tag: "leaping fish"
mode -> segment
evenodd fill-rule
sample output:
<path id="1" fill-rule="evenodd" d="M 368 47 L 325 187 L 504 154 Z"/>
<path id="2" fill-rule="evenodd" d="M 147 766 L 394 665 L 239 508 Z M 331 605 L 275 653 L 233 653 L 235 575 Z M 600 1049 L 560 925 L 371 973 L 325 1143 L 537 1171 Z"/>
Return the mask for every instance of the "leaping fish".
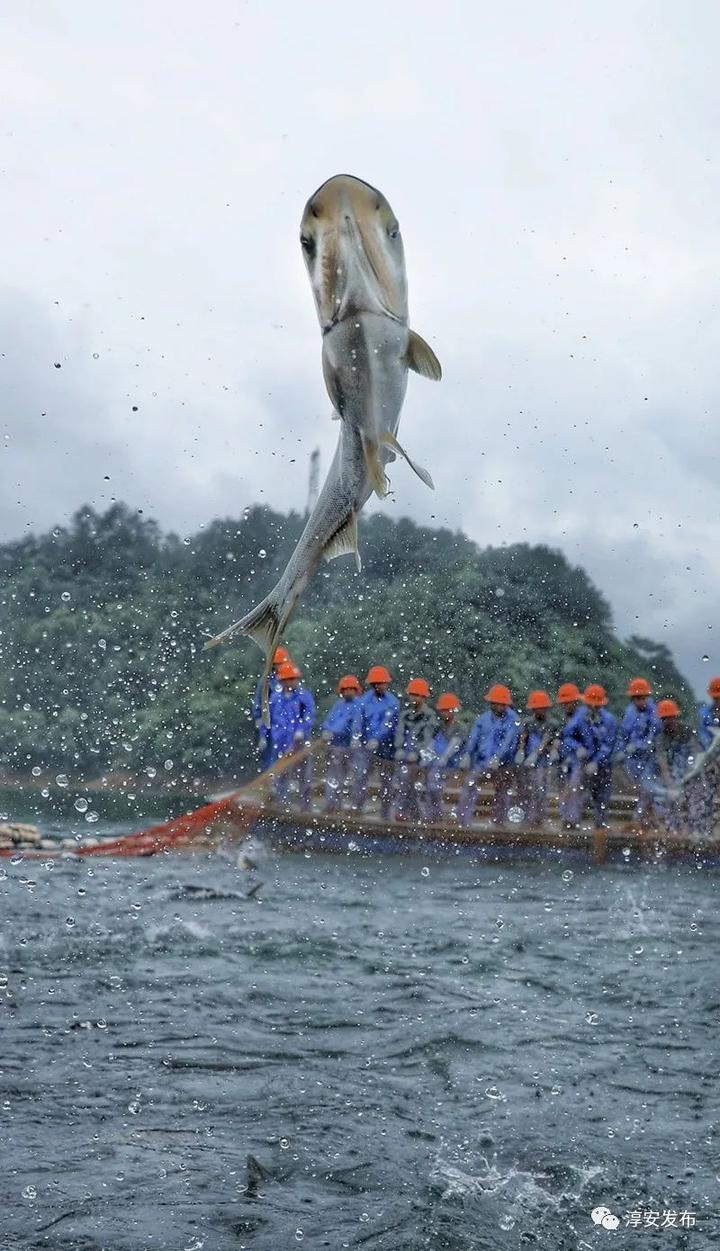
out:
<path id="1" fill-rule="evenodd" d="M 317 503 L 281 578 L 267 597 L 252 611 L 204 644 L 210 648 L 240 633 L 251 635 L 264 651 L 263 706 L 267 708 L 268 678 L 274 652 L 296 603 L 321 561 L 353 553 L 359 571 L 357 515 L 373 491 L 382 499 L 389 491 L 384 467 L 399 454 L 428 486 L 434 487 L 429 473 L 412 460 L 396 438 L 409 369 L 435 381 L 441 379 L 441 366 L 430 346 L 408 326 L 407 284 L 403 246 L 397 219 L 386 198 L 368 183 L 345 174 L 327 180 L 308 200 L 302 217 L 300 240 L 322 331 L 322 365 L 325 384 L 341 429 L 335 454 Z"/>

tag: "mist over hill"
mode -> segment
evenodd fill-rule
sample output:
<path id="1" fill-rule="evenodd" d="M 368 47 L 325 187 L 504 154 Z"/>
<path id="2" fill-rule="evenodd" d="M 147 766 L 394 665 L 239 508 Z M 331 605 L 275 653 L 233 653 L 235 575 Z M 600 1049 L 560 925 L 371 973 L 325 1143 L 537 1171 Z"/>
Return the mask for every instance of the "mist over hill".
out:
<path id="1" fill-rule="evenodd" d="M 248 610 L 268 592 L 283 569 L 304 524 L 302 516 L 256 507 L 237 518 L 218 519 L 184 540 L 120 503 L 101 513 L 83 507 L 68 526 L 0 546 L 0 764 L 6 773 L 58 767 L 92 778 L 111 770 L 171 769 L 202 777 L 239 775 L 253 767 L 254 731 L 248 709 L 261 667 L 261 652 L 247 639 L 204 653 L 202 641 Z M 331 700 L 338 675 L 348 671 L 363 676 L 370 663 L 388 664 L 399 692 L 411 676 L 426 676 L 435 692 L 454 690 L 470 716 L 480 708 L 488 683 L 508 683 L 520 708 L 533 686 L 554 691 L 561 681 L 602 681 L 616 710 L 623 708 L 627 679 L 640 673 L 650 678 L 658 696 L 670 695 L 692 707 L 692 691 L 665 646 L 637 636 L 622 641 L 614 631 L 610 606 L 580 567 L 573 567 L 559 551 L 525 544 L 481 549 L 462 534 L 376 515 L 361 523 L 362 574 L 350 560 L 333 561 L 319 570 L 291 622 L 285 640 L 323 710 Z"/>

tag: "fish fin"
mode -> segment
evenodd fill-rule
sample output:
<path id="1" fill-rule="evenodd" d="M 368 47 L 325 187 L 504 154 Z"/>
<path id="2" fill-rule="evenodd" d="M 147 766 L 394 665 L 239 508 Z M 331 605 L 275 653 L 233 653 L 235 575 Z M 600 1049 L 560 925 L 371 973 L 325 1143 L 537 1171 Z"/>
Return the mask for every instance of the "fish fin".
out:
<path id="1" fill-rule="evenodd" d="M 335 409 L 333 409 L 330 416 L 332 421 L 337 421 L 341 420 L 340 415 Z"/>
<path id="2" fill-rule="evenodd" d="M 409 368 L 429 379 L 437 381 L 442 378 L 442 369 L 440 363 L 432 349 L 422 337 L 410 329 L 406 360 Z"/>
<path id="3" fill-rule="evenodd" d="M 323 350 L 322 357 L 322 365 L 323 375 L 327 391 L 338 417 L 342 417 L 344 404 L 344 398 L 338 373 L 333 368 L 329 361 L 325 352 Z"/>
<path id="4" fill-rule="evenodd" d="M 336 531 L 323 550 L 323 558 L 328 561 L 342 556 L 351 554 L 355 556 L 356 567 L 358 572 L 363 568 L 358 548 L 358 522 L 357 513 L 352 512 L 346 522 Z"/>
<path id="5" fill-rule="evenodd" d="M 401 455 L 416 474 L 427 486 L 434 490 L 434 483 L 428 471 L 414 462 L 392 433 L 386 432 L 380 436 L 380 443 L 392 449 Z"/>
<path id="6" fill-rule="evenodd" d="M 228 641 L 237 633 L 249 635 L 265 653 L 265 662 L 263 670 L 261 692 L 262 719 L 264 726 L 269 726 L 269 679 L 273 656 L 283 627 L 279 620 L 276 601 L 271 594 L 244 617 L 204 643 L 204 651 Z"/>
<path id="7" fill-rule="evenodd" d="M 380 459 L 378 443 L 363 436 L 362 443 L 367 475 L 373 490 L 380 499 L 384 499 L 388 493 L 388 484 L 384 468 Z"/>

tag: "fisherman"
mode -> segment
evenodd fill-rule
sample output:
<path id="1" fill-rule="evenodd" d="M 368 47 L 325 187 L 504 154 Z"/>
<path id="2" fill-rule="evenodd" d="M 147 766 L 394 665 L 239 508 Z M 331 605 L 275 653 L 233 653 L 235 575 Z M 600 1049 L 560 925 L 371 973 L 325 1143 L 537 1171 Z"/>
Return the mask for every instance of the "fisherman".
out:
<path id="1" fill-rule="evenodd" d="M 683 782 L 691 770 L 701 750 L 699 735 L 683 722 L 678 704 L 672 698 L 658 701 L 656 711 L 661 727 L 655 739 L 655 757 L 658 774 L 654 798 L 655 812 L 667 831 L 678 832 L 686 826 L 685 796 L 681 788 Z"/>
<path id="2" fill-rule="evenodd" d="M 463 736 L 457 721 L 457 713 L 462 709 L 458 697 L 452 693 L 444 693 L 438 699 L 435 706 L 439 721 L 430 745 L 431 759 L 427 769 L 425 792 L 423 802 L 423 814 L 426 821 L 433 822 L 442 822 L 444 815 L 444 800 L 448 770 L 458 768 Z"/>
<path id="3" fill-rule="evenodd" d="M 328 713 L 322 725 L 322 739 L 328 745 L 325 772 L 325 810 L 329 812 L 335 811 L 342 807 L 343 791 L 346 783 L 350 759 L 352 728 L 356 698 L 363 694 L 358 678 L 354 675 L 346 675 L 340 678 L 337 687 L 338 698 Z"/>
<path id="4" fill-rule="evenodd" d="M 421 817 L 420 792 L 425 790 L 427 765 L 432 757 L 432 741 L 437 725 L 437 717 L 428 702 L 431 693 L 427 680 L 418 678 L 410 681 L 405 690 L 410 703 L 400 712 L 395 735 L 395 764 L 392 781 L 391 815 L 394 820 L 417 820 Z"/>
<path id="5" fill-rule="evenodd" d="M 264 772 L 273 761 L 269 727 L 263 723 L 262 712 L 262 691 L 263 681 L 261 677 L 257 685 L 252 707 L 252 715 L 258 735 L 257 748 L 259 759 L 259 771 Z M 270 694 L 282 691 L 282 685 L 278 677 L 278 670 L 280 665 L 292 661 L 289 652 L 283 647 L 279 647 L 274 651 L 269 688 Z"/>
<path id="6" fill-rule="evenodd" d="M 558 763 L 559 779 L 558 811 L 565 829 L 576 829 L 580 822 L 584 806 L 585 796 L 583 781 L 585 763 L 588 759 L 593 747 L 593 740 L 586 721 L 586 711 L 582 705 L 582 696 L 576 684 L 568 682 L 560 685 L 555 699 L 564 713 L 564 720 L 559 731 L 554 751 Z"/>
<path id="7" fill-rule="evenodd" d="M 607 827 L 613 778 L 612 769 L 618 729 L 617 720 L 607 709 L 608 698 L 604 689 L 600 684 L 592 683 L 586 688 L 583 698 L 586 711 L 585 720 L 592 739 L 592 746 L 584 768 L 584 783 L 593 811 L 596 830 Z"/>
<path id="8" fill-rule="evenodd" d="M 389 820 L 391 799 L 391 764 L 394 754 L 396 733 L 400 707 L 397 697 L 390 692 L 391 676 L 385 666 L 371 666 L 366 679 L 367 690 L 354 704 L 351 737 L 353 757 L 351 804 L 356 810 L 361 811 L 366 801 L 369 776 L 373 768 L 377 770 L 380 787 L 381 816 Z"/>
<path id="9" fill-rule="evenodd" d="M 703 750 L 707 750 L 711 745 L 715 736 L 720 732 L 720 677 L 715 677 L 710 680 L 708 691 L 711 702 L 702 704 L 699 709 L 699 725 L 698 732 L 700 744 Z"/>
<path id="10" fill-rule="evenodd" d="M 315 704 L 311 693 L 300 683 L 301 675 L 299 668 L 291 661 L 286 661 L 278 666 L 277 675 L 281 689 L 273 692 L 270 701 L 270 728 L 271 764 L 302 750 L 309 742 L 316 718 Z M 297 779 L 300 806 L 306 809 L 310 806 L 311 790 L 311 760 L 306 752 L 296 768 L 287 768 L 274 779 L 274 796 L 283 807 L 288 805 L 291 779 L 293 775 Z"/>
<path id="11" fill-rule="evenodd" d="M 512 696 L 507 686 L 495 684 L 484 697 L 490 708 L 478 717 L 474 723 L 459 765 L 469 771 L 458 803 L 458 821 L 465 826 L 469 825 L 474 817 L 478 794 L 478 782 L 485 777 L 493 782 L 492 821 L 500 825 L 505 824 L 510 804 L 510 786 L 513 776 L 511 767 L 517 750 L 521 726 L 520 720 L 512 705 Z"/>
<path id="12" fill-rule="evenodd" d="M 655 760 L 655 740 L 661 728 L 649 684 L 645 678 L 635 678 L 630 681 L 627 692 L 630 702 L 621 721 L 617 736 L 616 759 L 623 764 L 636 800 L 636 817 L 642 820 L 653 811 L 652 795 L 657 779 L 657 766 Z"/>
<path id="13" fill-rule="evenodd" d="M 522 724 L 515 760 L 516 765 L 523 767 L 519 777 L 520 805 L 523 811 L 525 825 L 533 829 L 542 829 L 547 817 L 547 801 L 550 772 L 550 754 L 557 732 L 556 726 L 549 716 L 554 703 L 545 690 L 530 691 L 527 702 L 528 715 Z"/>

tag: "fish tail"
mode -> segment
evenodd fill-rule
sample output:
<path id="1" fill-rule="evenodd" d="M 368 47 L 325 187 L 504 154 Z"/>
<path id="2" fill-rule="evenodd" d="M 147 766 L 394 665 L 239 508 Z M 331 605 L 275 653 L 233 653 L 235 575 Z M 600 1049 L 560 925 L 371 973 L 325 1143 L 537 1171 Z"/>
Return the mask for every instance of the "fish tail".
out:
<path id="1" fill-rule="evenodd" d="M 263 724 L 269 725 L 269 679 L 274 654 L 286 622 L 281 619 L 276 591 L 273 591 L 245 616 L 212 638 L 208 639 L 204 645 L 205 651 L 228 641 L 237 634 L 243 634 L 251 636 L 265 654 L 265 662 L 262 675 L 261 700 Z"/>

